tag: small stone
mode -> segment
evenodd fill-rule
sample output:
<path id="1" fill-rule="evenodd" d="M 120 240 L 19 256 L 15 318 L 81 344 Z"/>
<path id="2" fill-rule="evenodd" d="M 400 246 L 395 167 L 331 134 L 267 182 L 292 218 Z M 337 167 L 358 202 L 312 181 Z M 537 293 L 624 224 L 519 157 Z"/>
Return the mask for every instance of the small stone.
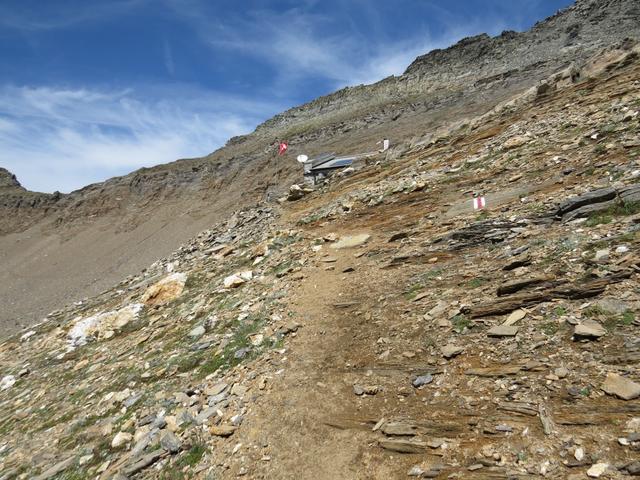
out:
<path id="1" fill-rule="evenodd" d="M 173 454 L 177 453 L 181 450 L 182 446 L 182 442 L 175 435 L 169 431 L 170 432 L 165 432 L 160 441 L 161 447 L 167 451 Z"/>
<path id="2" fill-rule="evenodd" d="M 113 439 L 111 445 L 111 447 L 115 449 L 123 447 L 133 439 L 133 435 L 130 433 L 120 431 Z"/>
<path id="3" fill-rule="evenodd" d="M 216 396 L 223 392 L 227 387 L 228 385 L 225 383 L 219 383 L 215 385 L 214 386 L 205 388 L 204 393 L 208 396 Z"/>
<path id="4" fill-rule="evenodd" d="M 603 249 L 601 250 L 597 250 L 594 257 L 594 261 L 597 263 L 606 263 L 609 261 L 610 251 L 609 249 Z"/>
<path id="5" fill-rule="evenodd" d="M 575 459 L 580 462 L 584 459 L 585 455 L 584 450 L 582 447 L 577 447 L 574 453 L 574 455 Z"/>
<path id="6" fill-rule="evenodd" d="M 625 467 L 625 470 L 631 475 L 636 476 L 640 476 L 640 461 L 636 461 L 629 464 Z"/>
<path id="7" fill-rule="evenodd" d="M 592 478 L 599 478 L 608 468 L 608 464 L 604 463 L 597 463 L 590 467 L 587 471 L 587 475 Z"/>
<path id="8" fill-rule="evenodd" d="M 243 397 L 247 392 L 248 388 L 238 383 L 235 383 L 232 388 L 230 393 L 239 397 Z"/>
<path id="9" fill-rule="evenodd" d="M 420 466 L 414 466 L 408 471 L 407 475 L 411 477 L 420 477 L 423 475 L 424 471 Z"/>
<path id="10" fill-rule="evenodd" d="M 464 348 L 462 347 L 451 344 L 448 344 L 444 346 L 441 350 L 443 357 L 449 359 L 454 357 L 464 352 Z"/>
<path id="11" fill-rule="evenodd" d="M 483 468 L 483 464 L 478 463 L 476 464 L 470 465 L 468 468 L 469 471 L 475 471 Z"/>
<path id="12" fill-rule="evenodd" d="M 567 369 L 564 367 L 559 367 L 554 370 L 554 374 L 559 378 L 557 379 L 562 379 L 567 377 L 569 373 L 568 369 Z"/>
<path id="13" fill-rule="evenodd" d="M 601 387 L 607 394 L 618 397 L 624 400 L 631 400 L 640 397 L 640 384 L 639 384 L 617 374 L 613 373 L 608 373 L 604 383 Z"/>
<path id="14" fill-rule="evenodd" d="M 367 395 L 374 395 L 378 393 L 378 387 L 376 386 L 368 386 L 354 385 L 353 388 L 354 394 L 358 396 Z"/>
<path id="15" fill-rule="evenodd" d="M 235 288 L 243 284 L 252 279 L 253 275 L 252 271 L 243 271 L 226 277 L 223 281 L 223 286 L 226 288 Z"/>
<path id="16" fill-rule="evenodd" d="M 210 429 L 210 433 L 213 435 L 223 437 L 228 437 L 232 435 L 235 431 L 236 427 L 229 425 L 215 425 L 217 426 L 212 426 Z"/>
<path id="17" fill-rule="evenodd" d="M 502 325 L 498 325 L 491 328 L 487 333 L 488 336 L 493 337 L 513 337 L 517 335 L 519 327 L 514 326 Z"/>
<path id="18" fill-rule="evenodd" d="M 205 334 L 206 330 L 205 330 L 204 326 L 197 326 L 189 332 L 188 336 L 194 339 L 198 338 Z"/>
<path id="19" fill-rule="evenodd" d="M 341 249 L 354 248 L 362 245 L 366 243 L 370 238 L 370 234 L 361 234 L 357 235 L 343 237 L 338 241 L 330 246 L 330 248 L 337 249 Z"/>
<path id="20" fill-rule="evenodd" d="M 5 390 L 12 387 L 16 382 L 16 380 L 15 376 L 11 375 L 7 375 L 0 380 L 0 390 Z"/>
<path id="21" fill-rule="evenodd" d="M 432 383 L 433 379 L 433 378 L 432 374 L 427 373 L 427 374 L 416 377 L 411 384 L 416 388 Z"/>
<path id="22" fill-rule="evenodd" d="M 234 352 L 234 358 L 239 360 L 245 358 L 246 356 L 251 350 L 249 347 L 244 347 L 239 349 Z"/>

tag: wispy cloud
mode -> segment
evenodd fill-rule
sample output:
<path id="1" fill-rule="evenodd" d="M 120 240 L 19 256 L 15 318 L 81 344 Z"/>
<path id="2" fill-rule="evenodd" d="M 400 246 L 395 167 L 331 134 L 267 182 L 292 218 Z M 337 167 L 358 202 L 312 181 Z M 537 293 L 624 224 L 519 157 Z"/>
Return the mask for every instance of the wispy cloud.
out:
<path id="1" fill-rule="evenodd" d="M 139 97 L 134 90 L 106 91 L 36 88 L 5 86 L 0 89 L 0 164 L 16 174 L 21 182 L 30 189 L 44 191 L 70 191 L 114 175 L 125 174 L 136 168 L 207 154 L 222 145 L 232 136 L 250 132 L 258 122 L 279 110 L 282 106 L 260 102 L 256 102 L 185 88 L 173 88 L 173 100 L 150 100 L 151 96 Z"/>
<path id="2" fill-rule="evenodd" d="M 0 26 L 7 28 L 30 32 L 59 29 L 87 22 L 108 20 L 118 15 L 130 12 L 134 9 L 149 3 L 149 0 L 112 0 L 108 2 L 86 2 L 75 4 L 60 2 L 35 2 L 31 0 L 23 0 L 19 2 L 6 2 L 0 3 Z"/>
<path id="3" fill-rule="evenodd" d="M 175 76 L 175 67 L 172 50 L 169 41 L 165 39 L 163 47 L 164 47 L 164 61 L 165 67 L 167 71 L 172 77 Z"/>
<path id="4" fill-rule="evenodd" d="M 358 31 L 355 20 L 344 17 L 335 4 L 326 8 L 332 15 L 312 11 L 316 2 L 309 2 L 286 9 L 246 9 L 241 16 L 226 16 L 223 22 L 212 22 L 207 13 L 207 4 L 198 0 L 191 0 L 187 9 L 180 1 L 166 0 L 200 35 L 203 41 L 215 51 L 234 51 L 269 64 L 274 69 L 273 88 L 275 92 L 282 91 L 304 79 L 316 78 L 328 82 L 329 89 L 374 82 L 391 75 L 400 75 L 414 58 L 436 48 L 447 47 L 463 37 L 483 32 L 498 33 L 505 25 L 500 19 L 466 19 L 461 21 L 444 8 L 429 6 L 441 23 L 445 23 L 444 32 L 434 36 L 426 26 L 414 32 L 391 36 L 378 9 L 379 5 L 372 5 L 366 2 L 358 2 L 359 19 L 367 18 L 369 31 L 365 34 Z"/>

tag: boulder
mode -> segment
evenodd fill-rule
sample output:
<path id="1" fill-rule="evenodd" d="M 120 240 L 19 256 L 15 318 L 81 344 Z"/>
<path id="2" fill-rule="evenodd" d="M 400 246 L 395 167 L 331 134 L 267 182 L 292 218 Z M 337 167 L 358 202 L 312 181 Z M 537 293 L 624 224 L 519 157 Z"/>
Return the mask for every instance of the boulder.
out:
<path id="1" fill-rule="evenodd" d="M 181 295 L 188 276 L 184 273 L 178 273 L 176 272 L 169 275 L 153 285 L 146 290 L 141 299 L 141 302 L 148 306 L 152 306 L 165 304 Z"/>

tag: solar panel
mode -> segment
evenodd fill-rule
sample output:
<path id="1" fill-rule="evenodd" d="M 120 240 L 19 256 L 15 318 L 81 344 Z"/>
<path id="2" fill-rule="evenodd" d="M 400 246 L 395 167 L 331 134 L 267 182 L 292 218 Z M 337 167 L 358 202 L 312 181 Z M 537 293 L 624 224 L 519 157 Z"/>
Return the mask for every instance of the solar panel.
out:
<path id="1" fill-rule="evenodd" d="M 312 168 L 312 171 L 316 171 L 329 169 L 346 167 L 352 164 L 355 158 L 352 157 L 346 157 L 342 158 L 337 158 L 326 162 L 316 166 Z"/>

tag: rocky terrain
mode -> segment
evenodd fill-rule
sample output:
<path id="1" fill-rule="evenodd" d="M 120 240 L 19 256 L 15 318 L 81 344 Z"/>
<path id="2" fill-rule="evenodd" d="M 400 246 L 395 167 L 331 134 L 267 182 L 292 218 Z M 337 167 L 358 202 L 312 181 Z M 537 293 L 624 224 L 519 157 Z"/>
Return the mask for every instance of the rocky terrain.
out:
<path id="1" fill-rule="evenodd" d="M 640 291 L 638 287 L 640 210 L 640 45 L 627 41 L 541 83 L 486 113 L 427 140 L 409 142 L 329 181 L 295 201 L 264 202 L 212 224 L 175 251 L 99 295 L 64 307 L 0 344 L 0 479 L 372 478 L 626 478 L 640 475 Z M 473 210 L 473 196 L 485 197 L 486 209 Z"/>
<path id="2" fill-rule="evenodd" d="M 300 177 L 299 165 L 293 159 L 299 152 L 311 155 L 328 150 L 348 154 L 371 151 L 381 138 L 391 138 L 397 156 L 405 146 L 431 141 L 454 125 L 462 125 L 531 88 L 557 88 L 544 83 L 547 78 L 564 70 L 565 82 L 579 81 L 579 66 L 603 50 L 621 44 L 628 37 L 638 37 L 640 6 L 635 0 L 582 0 L 524 33 L 506 32 L 494 39 L 485 35 L 466 39 L 448 49 L 431 52 L 415 60 L 403 75 L 385 79 L 373 85 L 348 88 L 293 109 L 263 123 L 252 134 L 231 139 L 225 147 L 204 158 L 185 160 L 139 171 L 67 194 L 40 194 L 23 190 L 14 179 L 0 191 L 0 262 L 7 266 L 0 271 L 0 323 L 7 334 L 40 320 L 53 309 L 99 294 L 127 276 L 135 274 L 215 222 L 226 219 L 228 212 L 273 200 Z M 278 139 L 289 140 L 289 157 L 277 159 L 276 153 Z M 0 177 L 3 186 L 12 175 L 2 170 Z"/>
<path id="3" fill-rule="evenodd" d="M 455 115 L 437 129 L 425 127 L 431 116 L 410 127 L 380 117 L 370 126 L 332 134 L 312 129 L 300 136 L 319 135 L 310 145 L 360 149 L 388 126 L 406 131 L 390 151 L 378 154 L 316 187 L 283 190 L 300 176 L 283 170 L 277 180 L 245 176 L 263 160 L 224 163 L 225 152 L 254 148 L 265 129 L 287 128 L 292 111 L 204 160 L 191 160 L 140 172 L 58 197 L 26 192 L 9 173 L 0 170 L 0 196 L 33 205 L 3 203 L 12 212 L 32 207 L 33 217 L 15 221 L 6 237 L 22 246 L 57 235 L 65 248 L 90 248 L 89 233 L 98 246 L 114 227 L 123 246 L 138 234 L 142 212 L 157 212 L 163 223 L 149 242 L 168 237 L 161 260 L 146 251 L 148 263 L 87 298 L 72 300 L 0 343 L 0 479 L 294 479 L 449 478 L 472 479 L 619 479 L 640 477 L 640 255 L 640 44 L 630 39 L 594 47 L 611 37 L 595 35 L 591 29 L 623 25 L 638 12 L 635 2 L 583 2 L 535 27 L 532 33 L 473 40 L 417 60 L 406 73 L 480 43 L 524 42 L 554 26 L 579 23 L 578 34 L 595 46 L 575 48 L 577 61 L 538 78 L 527 87 L 493 93 L 483 108 Z M 194 200 L 182 232 L 171 237 L 172 216 L 184 206 L 176 191 Z M 230 192 L 229 203 L 216 203 L 206 215 L 198 210 L 213 202 L 217 192 Z M 115 248 L 100 258 L 132 258 L 135 251 Z M 121 195 L 120 222 L 112 222 L 114 191 Z M 205 225 L 175 250 L 170 245 L 200 225 Z M 34 258 L 30 266 L 38 274 L 47 260 Z M 474 210 L 474 198 L 485 198 L 486 208 Z M 58 251 L 47 251 L 63 269 Z M 47 273 L 49 282 L 57 281 L 55 267 Z M 249 188 L 248 178 L 265 184 Z M 112 279 L 124 270 L 113 267 Z"/>

